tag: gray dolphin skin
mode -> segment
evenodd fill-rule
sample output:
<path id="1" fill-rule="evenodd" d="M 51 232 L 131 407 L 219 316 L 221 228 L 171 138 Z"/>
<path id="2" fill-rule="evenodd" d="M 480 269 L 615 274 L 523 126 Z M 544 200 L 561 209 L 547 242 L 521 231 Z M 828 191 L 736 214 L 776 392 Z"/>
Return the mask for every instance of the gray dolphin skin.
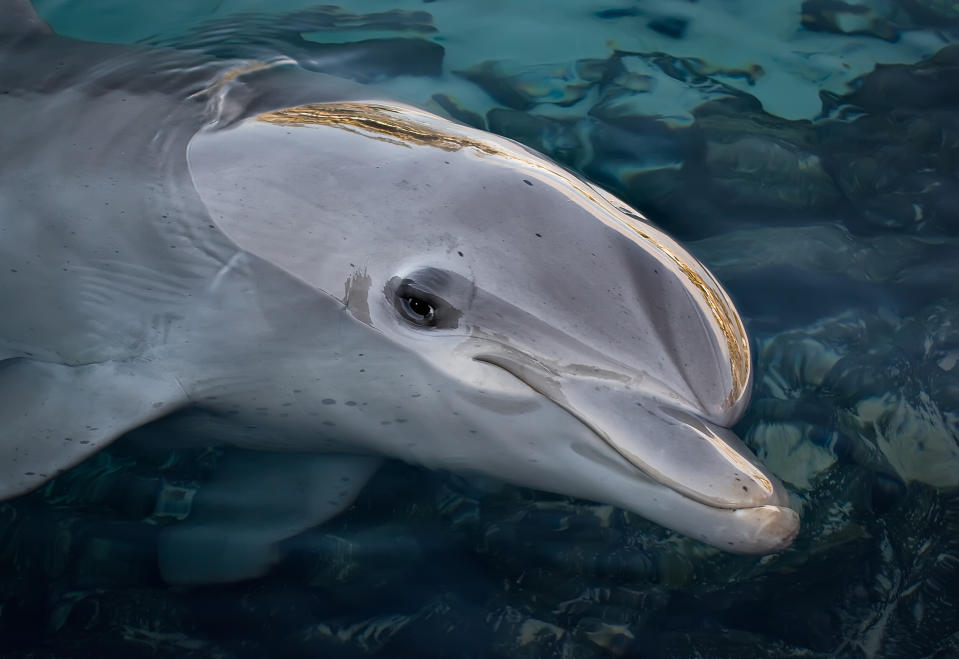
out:
<path id="1" fill-rule="evenodd" d="M 282 62 L 214 61 L 182 52 L 83 42 L 54 35 L 23 0 L 0 1 L 0 233 L 0 500 L 25 494 L 136 428 L 163 418 L 157 438 L 232 447 L 211 480 L 200 488 L 187 520 L 164 527 L 159 550 L 161 573 L 172 583 L 231 581 L 262 575 L 278 557 L 278 543 L 345 510 L 384 458 L 490 477 L 522 486 L 613 504 L 726 551 L 760 554 L 784 549 L 798 533 L 799 521 L 782 486 L 728 428 L 742 416 L 751 390 L 750 348 L 741 319 L 720 284 L 686 250 L 621 201 L 516 143 L 383 98 L 374 90 Z"/>

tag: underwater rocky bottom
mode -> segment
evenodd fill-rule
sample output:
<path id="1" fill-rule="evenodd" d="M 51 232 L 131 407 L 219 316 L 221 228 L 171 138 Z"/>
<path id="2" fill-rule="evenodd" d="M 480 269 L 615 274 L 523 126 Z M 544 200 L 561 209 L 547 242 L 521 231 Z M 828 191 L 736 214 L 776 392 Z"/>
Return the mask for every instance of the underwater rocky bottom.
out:
<path id="1" fill-rule="evenodd" d="M 959 649 L 955 632 L 959 586 L 959 497 L 943 497 L 927 486 L 893 484 L 852 463 L 839 465 L 817 480 L 815 497 L 808 502 L 804 533 L 794 549 L 767 559 L 727 556 L 675 536 L 639 518 L 607 506 L 550 498 L 511 488 L 496 489 L 395 464 L 381 472 L 348 516 L 288 542 L 289 556 L 268 577 L 243 584 L 172 589 L 159 582 L 153 546 L 161 517 L 151 511 L 164 487 L 159 468 L 124 453 L 122 446 L 71 472 L 42 493 L 0 508 L 3 573 L 1 635 L 7 657 L 117 656 L 132 657 L 360 656 L 517 657 L 687 656 L 796 657 L 857 656 L 954 656 Z M 208 468 L 216 455 L 180 455 L 199 469 Z"/>

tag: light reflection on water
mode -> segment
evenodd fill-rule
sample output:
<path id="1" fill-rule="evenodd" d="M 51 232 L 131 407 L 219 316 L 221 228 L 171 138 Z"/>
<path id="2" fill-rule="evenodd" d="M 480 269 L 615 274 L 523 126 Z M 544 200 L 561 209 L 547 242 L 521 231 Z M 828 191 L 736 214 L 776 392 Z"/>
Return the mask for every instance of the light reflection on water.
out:
<path id="1" fill-rule="evenodd" d="M 376 82 L 396 96 L 529 144 L 621 195 L 688 244 L 735 297 L 756 345 L 756 387 L 750 411 L 736 430 L 789 486 L 805 527 L 793 550 L 762 560 L 719 554 L 615 509 L 393 465 L 376 477 L 351 513 L 289 542 L 291 556 L 271 576 L 253 583 L 188 590 L 165 588 L 154 570 L 154 526 L 177 512 L 175 497 L 211 473 L 221 455 L 211 451 L 146 452 L 133 441 L 122 442 L 27 498 L 0 505 L 0 630 L 16 656 L 59 656 L 79 642 L 103 649 L 101 655 L 157 652 L 161 656 L 353 655 L 514 656 L 912 656 L 959 653 L 956 594 L 959 590 L 959 380 L 959 305 L 956 301 L 959 135 L 956 34 L 959 16 L 949 3 L 915 0 L 894 3 L 751 3 L 499 3 L 482 8 L 454 0 L 405 4 L 356 2 L 339 12 L 271 2 L 269 18 L 237 14 L 262 9 L 262 2 L 98 3 L 97 9 L 67 0 L 37 4 L 57 29 L 76 38 L 186 46 L 222 57 L 290 56 L 314 68 Z M 318 46 L 373 38 L 394 40 L 356 60 L 354 50 Z"/>

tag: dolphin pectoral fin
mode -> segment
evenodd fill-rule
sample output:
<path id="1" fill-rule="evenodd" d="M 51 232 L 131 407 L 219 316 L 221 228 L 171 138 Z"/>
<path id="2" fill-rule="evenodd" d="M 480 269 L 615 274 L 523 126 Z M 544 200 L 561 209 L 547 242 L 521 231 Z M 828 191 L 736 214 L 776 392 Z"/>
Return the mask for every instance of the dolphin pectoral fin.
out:
<path id="1" fill-rule="evenodd" d="M 280 557 L 278 543 L 337 515 L 348 507 L 381 463 L 381 458 L 365 456 L 271 453 L 235 450 L 218 467 L 213 481 L 200 488 L 187 521 L 164 528 L 160 536 L 159 563 L 163 578 L 169 583 L 182 584 L 220 583 L 245 580 L 263 575 Z"/>
<path id="2" fill-rule="evenodd" d="M 107 362 L 78 366 L 41 362 L 23 358 L 0 360 L 0 500 L 24 494 L 95 453 L 127 431 L 167 414 L 187 402 L 187 397 L 175 379 L 154 376 L 148 362 Z"/>

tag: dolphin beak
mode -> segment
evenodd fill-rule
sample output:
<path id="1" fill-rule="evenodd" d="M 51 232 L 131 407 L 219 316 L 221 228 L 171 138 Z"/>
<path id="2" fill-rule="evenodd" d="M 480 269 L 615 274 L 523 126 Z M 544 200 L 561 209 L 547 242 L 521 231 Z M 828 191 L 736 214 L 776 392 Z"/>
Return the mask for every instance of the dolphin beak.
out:
<path id="1" fill-rule="evenodd" d="M 788 546 L 799 532 L 799 516 L 789 508 L 788 492 L 730 429 L 710 422 L 695 404 L 669 393 L 668 388 L 645 381 L 553 372 L 509 349 L 498 354 L 485 354 L 475 358 L 506 370 L 574 416 L 638 472 L 635 476 L 670 490 L 670 505 L 649 511 L 643 503 L 619 499 L 618 503 L 662 524 L 725 549 L 742 553 L 770 553 Z M 702 525 L 688 523 L 696 518 L 702 521 Z"/>
<path id="2" fill-rule="evenodd" d="M 781 482 L 766 470 L 731 429 L 713 424 L 692 413 L 647 399 L 634 402 L 636 393 L 623 389 L 605 392 L 600 404 L 604 410 L 620 397 L 628 399 L 641 415 L 604 414 L 592 428 L 606 443 L 647 477 L 677 494 L 675 502 L 658 516 L 655 509 L 641 511 L 644 515 L 669 527 L 728 551 L 749 554 L 765 554 L 779 551 L 789 546 L 798 534 L 800 523 L 798 514 L 789 507 L 789 497 Z M 581 401 L 574 407 L 585 408 L 589 405 Z M 620 405 L 624 410 L 631 403 L 623 401 Z"/>
<path id="3" fill-rule="evenodd" d="M 751 452 L 730 429 L 712 424 L 698 416 L 650 401 L 635 402 L 642 416 L 634 429 L 619 428 L 618 418 L 599 422 L 599 429 L 605 441 L 631 463 L 653 479 L 693 499 L 714 507 L 740 509 L 767 505 L 788 506 L 788 495 L 778 479 L 768 473 Z"/>
<path id="4" fill-rule="evenodd" d="M 788 495 L 780 482 L 763 467 L 752 453 L 730 429 L 709 422 L 680 400 L 665 401 L 629 384 L 597 382 L 591 378 L 563 378 L 561 405 L 590 428 L 621 456 L 651 479 L 687 497 L 711 507 L 733 509 L 788 505 Z"/>

